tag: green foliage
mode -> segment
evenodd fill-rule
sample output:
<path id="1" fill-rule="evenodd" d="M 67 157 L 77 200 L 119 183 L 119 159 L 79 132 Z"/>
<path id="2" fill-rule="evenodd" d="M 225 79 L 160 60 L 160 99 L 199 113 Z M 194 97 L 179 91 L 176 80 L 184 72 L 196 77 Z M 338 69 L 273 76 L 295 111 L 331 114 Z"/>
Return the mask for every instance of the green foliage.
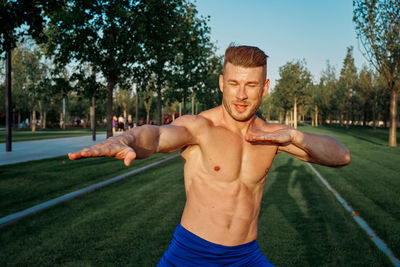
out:
<path id="1" fill-rule="evenodd" d="M 43 17 L 43 12 L 53 12 L 61 7 L 62 1 L 52 0 L 27 0 L 11 1 L 3 0 L 0 4 L 0 56 L 4 58 L 6 51 L 11 51 L 16 45 L 17 41 L 20 41 L 22 37 L 30 36 L 37 40 L 44 41 L 45 37 L 42 33 L 44 28 L 45 20 Z"/>
<path id="2" fill-rule="evenodd" d="M 212 108 L 217 106 L 222 103 L 222 94 L 219 87 L 219 75 L 222 75 L 223 69 L 223 56 L 216 56 L 214 55 L 205 60 L 206 64 L 205 71 L 203 77 L 203 82 L 200 87 L 197 88 L 196 93 L 196 97 L 202 105 L 203 110 Z"/>
<path id="3" fill-rule="evenodd" d="M 311 95 L 311 88 L 312 82 L 311 77 L 311 73 L 307 70 L 305 61 L 298 61 L 294 62 L 289 62 L 279 68 L 280 79 L 278 80 L 273 93 L 275 99 L 274 103 L 285 112 L 293 108 L 296 99 L 297 105 L 306 105 Z"/>
<path id="4" fill-rule="evenodd" d="M 353 0 L 354 15 L 353 20 L 355 24 L 357 36 L 363 45 L 365 56 L 376 68 L 383 76 L 390 90 L 400 90 L 400 29 L 400 0 Z"/>
<path id="5" fill-rule="evenodd" d="M 65 1 L 65 9 L 47 14 L 49 18 L 49 25 L 46 33 L 49 40 L 47 44 L 49 50 L 58 65 L 64 65 L 74 60 L 79 64 L 89 64 L 95 73 L 100 73 L 107 81 L 109 121 L 111 119 L 113 91 L 115 86 L 120 83 L 121 87 L 132 89 L 132 83 L 139 83 L 138 89 L 146 87 L 148 77 L 153 76 L 157 80 L 155 89 L 158 94 L 158 109 L 160 112 L 162 102 L 161 89 L 166 86 L 166 81 L 171 79 L 172 72 L 178 72 L 179 67 L 184 66 L 186 76 L 181 78 L 191 83 L 183 88 L 191 87 L 193 83 L 197 84 L 200 79 L 195 77 L 200 73 L 197 68 L 204 57 L 204 51 L 208 51 L 209 41 L 208 34 L 209 30 L 204 19 L 196 17 L 197 11 L 195 5 L 184 1 L 113 1 L 109 2 L 101 1 L 91 3 L 79 1 Z"/>
<path id="6" fill-rule="evenodd" d="M 397 146 L 397 141 L 398 109 L 400 85 L 400 0 L 353 0 L 354 13 L 353 20 L 355 23 L 357 36 L 363 46 L 366 57 L 370 62 L 383 77 L 387 86 L 391 93 L 390 106 L 390 122 L 389 145 L 393 147 Z"/>

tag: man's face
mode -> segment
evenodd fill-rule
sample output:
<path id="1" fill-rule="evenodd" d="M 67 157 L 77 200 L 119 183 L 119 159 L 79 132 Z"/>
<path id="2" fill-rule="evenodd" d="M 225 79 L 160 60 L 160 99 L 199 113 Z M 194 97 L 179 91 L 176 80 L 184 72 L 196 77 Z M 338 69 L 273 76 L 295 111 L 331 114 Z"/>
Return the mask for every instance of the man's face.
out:
<path id="1" fill-rule="evenodd" d="M 224 75 L 220 75 L 219 83 L 220 89 L 223 93 L 223 105 L 225 109 L 232 118 L 238 121 L 246 121 L 252 118 L 260 105 L 262 96 L 267 93 L 269 86 L 269 80 L 266 80 L 265 73 L 265 67 L 255 67 L 247 68 L 234 65 L 228 62 L 224 69 Z"/>

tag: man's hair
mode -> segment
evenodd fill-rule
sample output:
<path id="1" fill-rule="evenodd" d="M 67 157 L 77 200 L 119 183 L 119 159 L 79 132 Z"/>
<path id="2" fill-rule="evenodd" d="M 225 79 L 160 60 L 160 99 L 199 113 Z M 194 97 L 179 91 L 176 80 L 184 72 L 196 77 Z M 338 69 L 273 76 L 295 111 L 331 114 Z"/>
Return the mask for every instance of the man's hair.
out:
<path id="1" fill-rule="evenodd" d="M 268 56 L 260 49 L 256 47 L 250 46 L 237 46 L 231 43 L 225 52 L 224 65 L 224 69 L 228 62 L 234 65 L 248 68 L 249 67 L 253 67 L 266 66 L 267 58 Z"/>

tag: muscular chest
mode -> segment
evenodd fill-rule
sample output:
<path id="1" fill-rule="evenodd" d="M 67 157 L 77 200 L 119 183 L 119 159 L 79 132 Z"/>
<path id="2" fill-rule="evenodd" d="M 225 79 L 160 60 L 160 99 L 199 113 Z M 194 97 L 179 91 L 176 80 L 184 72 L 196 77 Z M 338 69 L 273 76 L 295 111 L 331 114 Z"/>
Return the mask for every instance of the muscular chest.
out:
<path id="1" fill-rule="evenodd" d="M 255 145 L 248 142 L 238 135 L 223 129 L 216 129 L 208 133 L 207 137 L 202 140 L 199 146 L 195 147 L 185 155 L 187 159 L 185 171 L 190 173 L 196 170 L 204 176 L 214 179 L 227 182 L 239 179 L 246 183 L 256 183 L 266 175 L 271 165 L 276 152 L 277 147 L 269 145 Z M 190 164 L 192 160 L 197 163 L 194 165 Z"/>

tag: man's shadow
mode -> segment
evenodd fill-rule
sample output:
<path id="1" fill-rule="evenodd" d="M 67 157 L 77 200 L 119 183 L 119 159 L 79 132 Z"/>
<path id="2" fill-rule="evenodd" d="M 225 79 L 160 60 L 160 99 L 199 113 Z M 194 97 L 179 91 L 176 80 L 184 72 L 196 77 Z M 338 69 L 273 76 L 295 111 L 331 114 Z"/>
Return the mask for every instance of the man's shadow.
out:
<path id="1" fill-rule="evenodd" d="M 285 163 L 271 170 L 271 180 L 267 179 L 262 201 L 259 219 L 259 241 L 261 249 L 269 259 L 276 259 L 276 265 L 324 265 L 334 259 L 333 250 L 341 244 L 340 235 L 343 225 L 338 219 L 344 216 L 338 212 L 332 200 L 327 199 L 327 194 L 331 193 L 324 189 L 322 184 L 313 175 L 305 164 L 296 161 L 292 158 L 288 158 Z"/>

